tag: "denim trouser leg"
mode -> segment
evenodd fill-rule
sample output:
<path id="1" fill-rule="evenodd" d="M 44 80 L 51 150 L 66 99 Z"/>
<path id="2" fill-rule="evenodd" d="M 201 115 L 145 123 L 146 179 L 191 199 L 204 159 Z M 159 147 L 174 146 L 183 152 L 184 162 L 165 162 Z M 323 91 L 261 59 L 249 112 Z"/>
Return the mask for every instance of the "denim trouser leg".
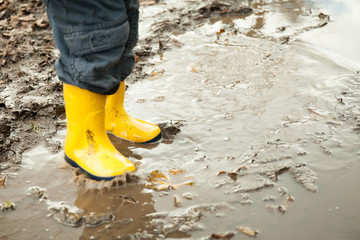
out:
<path id="1" fill-rule="evenodd" d="M 138 38 L 138 0 L 98 0 L 94 1 L 84 0 L 44 0 L 46 7 L 49 20 L 52 27 L 55 44 L 60 51 L 60 56 L 55 65 L 59 79 L 65 83 L 73 85 L 100 94 L 112 94 L 116 92 L 121 81 L 125 79 L 132 71 L 135 61 L 134 55 L 132 50 L 136 43 Z"/>

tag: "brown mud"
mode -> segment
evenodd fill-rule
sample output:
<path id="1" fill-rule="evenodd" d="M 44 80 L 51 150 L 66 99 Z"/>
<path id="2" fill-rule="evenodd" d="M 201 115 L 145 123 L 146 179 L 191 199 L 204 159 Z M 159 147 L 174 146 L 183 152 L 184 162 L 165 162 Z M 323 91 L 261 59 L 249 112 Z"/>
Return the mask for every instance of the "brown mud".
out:
<path id="1" fill-rule="evenodd" d="M 165 238 L 200 239 L 243 239 L 255 237 L 261 239 L 360 239 L 360 209 L 358 203 L 360 192 L 358 187 L 360 164 L 360 54 L 357 47 L 360 37 L 357 30 L 359 3 L 328 0 L 315 3 L 311 1 L 171 1 L 141 1 L 140 41 L 135 49 L 138 59 L 134 72 L 127 81 L 128 86 L 126 100 L 129 112 L 140 118 L 159 123 L 164 139 L 154 144 L 133 144 L 109 135 L 116 148 L 137 165 L 136 173 L 110 182 L 95 182 L 88 180 L 80 173 L 71 169 L 63 160 L 62 148 L 66 130 L 66 122 L 62 96 L 62 85 L 57 79 L 53 65 L 59 53 L 54 47 L 50 30 L 41 1 L 0 1 L 0 142 L 0 239 L 161 239 Z"/>

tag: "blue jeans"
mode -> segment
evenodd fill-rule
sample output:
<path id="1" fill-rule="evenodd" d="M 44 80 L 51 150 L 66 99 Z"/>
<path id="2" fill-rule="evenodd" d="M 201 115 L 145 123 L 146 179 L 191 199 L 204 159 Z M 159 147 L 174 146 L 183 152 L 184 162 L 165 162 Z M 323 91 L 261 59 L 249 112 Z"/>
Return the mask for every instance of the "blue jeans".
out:
<path id="1" fill-rule="evenodd" d="M 115 93 L 119 86 L 120 82 L 124 80 L 132 71 L 135 63 L 133 48 L 136 44 L 138 39 L 138 12 L 139 4 L 138 0 L 43 0 L 52 29 L 55 43 L 60 52 L 60 56 L 55 65 L 58 77 L 62 82 L 76 86 L 97 93 L 107 95 Z"/>

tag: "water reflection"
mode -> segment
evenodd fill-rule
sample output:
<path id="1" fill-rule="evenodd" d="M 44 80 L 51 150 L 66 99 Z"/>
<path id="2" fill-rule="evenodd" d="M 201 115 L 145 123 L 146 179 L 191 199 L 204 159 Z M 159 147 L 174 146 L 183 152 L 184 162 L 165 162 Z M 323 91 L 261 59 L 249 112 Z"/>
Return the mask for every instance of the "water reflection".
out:
<path id="1" fill-rule="evenodd" d="M 74 204 L 79 208 L 85 210 L 85 215 L 94 215 L 108 213 L 112 213 L 115 218 L 110 222 L 97 227 L 85 227 L 81 236 L 80 239 L 121 239 L 127 237 L 134 236 L 141 233 L 149 227 L 149 220 L 145 216 L 148 214 L 155 212 L 154 206 L 154 202 L 152 198 L 152 194 L 143 192 L 145 186 L 138 184 L 130 184 L 116 188 L 92 191 L 86 190 L 80 190 Z M 151 232 L 151 228 L 147 231 Z"/>

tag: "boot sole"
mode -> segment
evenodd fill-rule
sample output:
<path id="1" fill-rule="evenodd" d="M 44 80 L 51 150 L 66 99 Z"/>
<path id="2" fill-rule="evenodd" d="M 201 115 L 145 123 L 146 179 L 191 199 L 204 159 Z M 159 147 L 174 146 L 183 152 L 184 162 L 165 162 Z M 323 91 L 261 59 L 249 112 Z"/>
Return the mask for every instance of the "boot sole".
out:
<path id="1" fill-rule="evenodd" d="M 152 143 L 157 141 L 161 139 L 162 136 L 161 131 L 156 137 L 146 142 L 142 142 L 146 144 L 147 143 Z"/>
<path id="2" fill-rule="evenodd" d="M 81 167 L 74 161 L 72 160 L 65 154 L 65 161 L 71 166 L 79 169 L 89 178 L 96 181 L 108 181 L 112 180 L 117 176 L 111 177 L 100 177 L 92 174 L 88 172 Z"/>

